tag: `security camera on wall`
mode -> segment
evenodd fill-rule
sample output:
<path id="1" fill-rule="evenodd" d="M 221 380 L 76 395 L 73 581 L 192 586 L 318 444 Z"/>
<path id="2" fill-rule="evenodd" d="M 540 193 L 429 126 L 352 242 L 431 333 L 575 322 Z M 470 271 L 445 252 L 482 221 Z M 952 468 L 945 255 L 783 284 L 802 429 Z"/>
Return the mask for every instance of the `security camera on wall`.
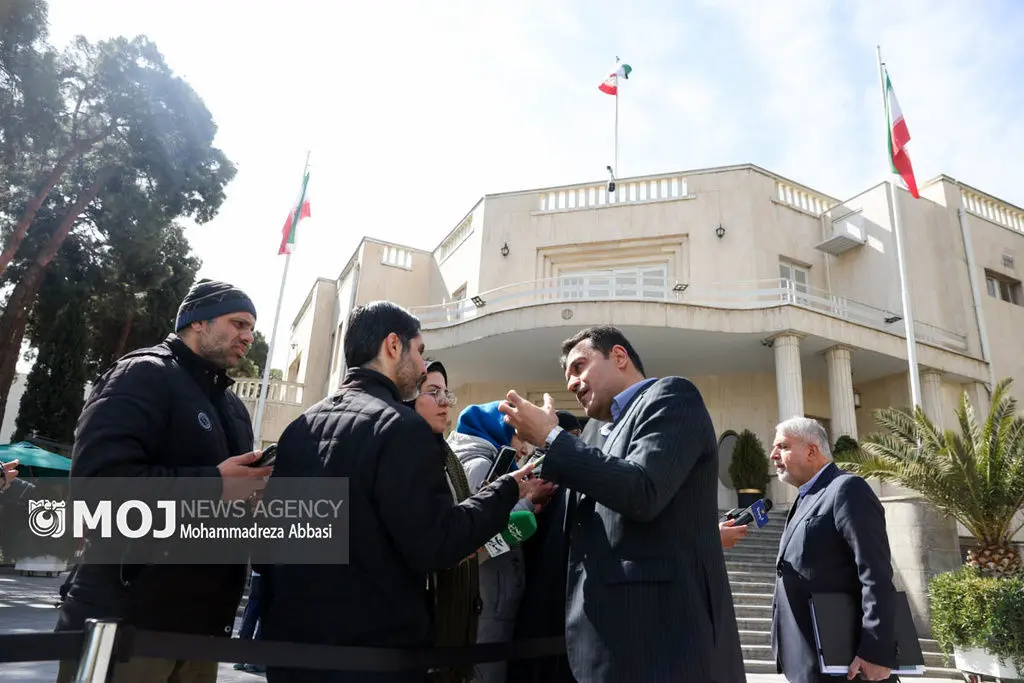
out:
<path id="1" fill-rule="evenodd" d="M 615 180 L 614 171 L 610 165 L 605 167 L 609 173 L 610 179 L 608 183 L 608 189 L 607 187 L 609 193 L 614 193 L 616 188 L 616 184 Z"/>

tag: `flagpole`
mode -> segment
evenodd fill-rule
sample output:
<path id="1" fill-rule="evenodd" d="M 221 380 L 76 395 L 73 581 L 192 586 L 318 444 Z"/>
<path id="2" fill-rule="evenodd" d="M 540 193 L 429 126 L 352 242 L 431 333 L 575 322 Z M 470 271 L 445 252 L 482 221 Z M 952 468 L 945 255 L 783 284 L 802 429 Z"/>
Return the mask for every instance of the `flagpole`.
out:
<path id="1" fill-rule="evenodd" d="M 618 141 L 619 113 L 619 80 L 616 74 L 615 114 L 614 129 L 614 173 L 615 177 L 621 177 L 618 162 L 618 152 L 619 148 Z M 619 57 L 616 57 L 616 70 L 620 62 Z"/>
<path id="2" fill-rule="evenodd" d="M 916 347 L 915 329 L 903 241 L 902 217 L 899 204 L 898 189 L 891 177 L 892 151 L 890 143 L 889 150 L 889 167 L 887 177 L 887 192 L 891 220 L 895 236 L 896 248 L 907 350 L 912 403 L 914 407 L 922 406 Z M 891 139 L 891 125 L 884 64 L 881 57 L 880 46 L 876 46 L 879 74 L 887 129 L 886 133 Z"/>
<path id="3" fill-rule="evenodd" d="M 254 424 L 254 434 L 253 441 L 255 450 L 260 450 L 263 417 L 269 388 L 269 382 L 273 356 L 276 343 L 279 320 L 291 257 L 290 250 L 286 256 L 272 328 L 263 375 L 261 383 Z M 303 179 L 308 172 L 309 166 L 310 151 L 307 151 L 303 174 Z M 294 208 L 297 215 L 301 213 L 301 205 Z"/>

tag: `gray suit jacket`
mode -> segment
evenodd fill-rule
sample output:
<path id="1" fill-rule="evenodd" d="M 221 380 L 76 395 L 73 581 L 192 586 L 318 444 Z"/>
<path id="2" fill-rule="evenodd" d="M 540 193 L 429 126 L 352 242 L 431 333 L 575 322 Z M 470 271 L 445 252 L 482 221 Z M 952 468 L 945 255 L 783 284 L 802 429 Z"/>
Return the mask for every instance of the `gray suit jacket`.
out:
<path id="1" fill-rule="evenodd" d="M 603 452 L 564 432 L 550 445 L 544 465 L 544 477 L 577 492 L 578 500 L 572 519 L 567 584 L 566 639 L 570 665 L 577 680 L 589 683 L 654 683 L 684 681 L 733 683 L 745 681 L 737 628 L 718 527 L 717 484 L 718 461 L 714 428 L 700 394 L 690 381 L 670 376 L 652 383 L 633 398 L 605 441 Z"/>
<path id="2" fill-rule="evenodd" d="M 773 606 L 772 645 L 779 671 L 792 683 L 830 683 L 846 679 L 821 674 L 809 605 L 810 596 L 816 593 L 845 592 L 857 597 L 863 612 L 857 656 L 871 663 L 891 667 L 895 665 L 895 590 L 883 507 L 865 479 L 844 472 L 830 462 L 790 515 L 781 540 L 777 563 L 777 577 Z"/>

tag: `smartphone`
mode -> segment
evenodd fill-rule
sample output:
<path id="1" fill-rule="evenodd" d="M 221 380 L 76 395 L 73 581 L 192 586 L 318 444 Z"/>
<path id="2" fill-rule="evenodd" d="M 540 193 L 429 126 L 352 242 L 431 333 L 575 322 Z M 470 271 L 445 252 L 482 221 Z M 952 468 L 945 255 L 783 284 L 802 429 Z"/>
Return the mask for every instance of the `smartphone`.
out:
<path id="1" fill-rule="evenodd" d="M 502 448 L 494 462 L 488 474 L 486 481 L 492 482 L 499 477 L 508 473 L 511 469 L 515 461 L 517 450 L 507 446 Z"/>
<path id="2" fill-rule="evenodd" d="M 534 452 L 533 456 L 528 460 L 526 464 L 535 464 L 535 467 L 532 473 L 539 476 L 542 470 L 542 463 L 547 453 L 538 450 Z"/>
<path id="3" fill-rule="evenodd" d="M 262 450 L 261 457 L 256 461 L 250 464 L 251 467 L 264 467 L 272 465 L 276 459 L 277 443 L 268 446 Z"/>

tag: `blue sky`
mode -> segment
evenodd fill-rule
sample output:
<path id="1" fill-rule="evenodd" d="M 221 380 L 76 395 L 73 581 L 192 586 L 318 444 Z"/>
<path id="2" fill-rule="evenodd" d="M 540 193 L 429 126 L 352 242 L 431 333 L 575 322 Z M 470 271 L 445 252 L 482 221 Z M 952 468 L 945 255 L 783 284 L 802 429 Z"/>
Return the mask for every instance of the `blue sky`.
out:
<path id="1" fill-rule="evenodd" d="M 601 179 L 612 158 L 613 99 L 595 89 L 619 56 L 635 69 L 620 98 L 620 177 L 752 162 L 837 197 L 849 196 L 886 177 L 885 136 L 874 51 L 880 44 L 911 133 L 910 153 L 920 182 L 943 172 L 1022 206 L 1021 161 L 1024 157 L 1024 5 L 1010 0 L 968 3 L 939 0 L 828 2 L 822 0 L 643 2 L 472 2 L 468 0 L 345 2 L 242 0 L 50 0 L 51 40 L 61 46 L 77 33 L 94 39 L 146 33 L 203 98 L 220 126 L 217 142 L 240 167 L 220 214 L 211 223 L 189 229 L 189 238 L 204 263 L 201 276 L 227 280 L 249 291 L 260 313 L 258 327 L 269 335 L 283 264 L 276 251 L 281 225 L 298 192 L 306 149 L 311 150 L 312 219 L 302 224 L 284 301 L 276 357 L 282 363 L 287 329 L 316 276 L 335 278 L 364 234 L 429 249 L 435 246 L 482 194 Z"/>

